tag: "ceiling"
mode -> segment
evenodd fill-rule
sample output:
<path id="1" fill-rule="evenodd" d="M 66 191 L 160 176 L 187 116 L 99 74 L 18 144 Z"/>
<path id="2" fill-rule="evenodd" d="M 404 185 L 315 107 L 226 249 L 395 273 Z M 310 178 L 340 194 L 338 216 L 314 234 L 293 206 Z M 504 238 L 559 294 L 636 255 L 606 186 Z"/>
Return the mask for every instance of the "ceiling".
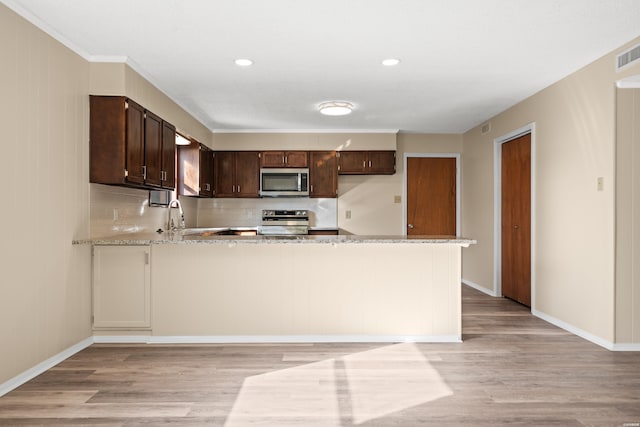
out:
<path id="1" fill-rule="evenodd" d="M 207 0 L 0 0 L 90 61 L 125 61 L 213 131 L 396 131 L 418 133 L 462 133 L 640 35 L 640 0 Z M 355 106 L 351 115 L 331 118 L 318 114 L 318 103 L 331 100 L 349 100 Z M 244 68 L 233 64 L 236 58 L 251 58 L 255 64 Z M 380 65 L 384 58 L 399 58 L 401 63 L 393 68 Z"/>

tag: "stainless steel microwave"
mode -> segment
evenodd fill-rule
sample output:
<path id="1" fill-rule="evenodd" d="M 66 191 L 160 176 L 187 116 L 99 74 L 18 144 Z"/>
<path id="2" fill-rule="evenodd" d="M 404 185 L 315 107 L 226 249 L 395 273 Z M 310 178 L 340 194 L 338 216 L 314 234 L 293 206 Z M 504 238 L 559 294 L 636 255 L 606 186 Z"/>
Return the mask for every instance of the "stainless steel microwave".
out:
<path id="1" fill-rule="evenodd" d="M 305 197 L 309 196 L 309 168 L 262 168 L 260 171 L 260 195 L 263 197 Z"/>

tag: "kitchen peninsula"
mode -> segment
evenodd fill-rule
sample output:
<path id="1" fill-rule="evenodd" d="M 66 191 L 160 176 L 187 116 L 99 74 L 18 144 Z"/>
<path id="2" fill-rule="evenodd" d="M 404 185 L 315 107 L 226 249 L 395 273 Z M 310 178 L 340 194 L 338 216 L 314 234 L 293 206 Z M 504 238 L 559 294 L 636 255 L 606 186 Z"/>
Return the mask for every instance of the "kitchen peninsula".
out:
<path id="1" fill-rule="evenodd" d="M 346 341 L 393 342 L 401 341 L 456 342 L 461 341 L 461 249 L 476 242 L 466 238 L 418 236 L 220 236 L 205 232 L 193 233 L 179 231 L 171 234 L 132 235 L 80 242 L 94 244 L 94 335 L 97 342 L 139 341 L 154 343 L 248 342 L 333 342 Z M 123 285 L 130 277 L 134 286 Z M 115 267 L 108 266 L 110 255 Z"/>

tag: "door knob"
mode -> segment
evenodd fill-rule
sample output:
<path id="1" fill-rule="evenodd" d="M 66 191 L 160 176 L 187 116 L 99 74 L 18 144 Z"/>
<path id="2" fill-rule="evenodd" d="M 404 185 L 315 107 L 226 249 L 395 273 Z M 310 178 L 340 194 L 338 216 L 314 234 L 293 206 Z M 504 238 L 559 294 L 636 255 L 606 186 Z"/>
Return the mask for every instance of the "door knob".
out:
<path id="1" fill-rule="evenodd" d="M 414 227 L 414 225 L 413 224 L 409 224 L 406 226 L 410 229 L 413 229 Z"/>
<path id="2" fill-rule="evenodd" d="M 514 229 L 519 229 L 519 225 L 514 225 Z"/>

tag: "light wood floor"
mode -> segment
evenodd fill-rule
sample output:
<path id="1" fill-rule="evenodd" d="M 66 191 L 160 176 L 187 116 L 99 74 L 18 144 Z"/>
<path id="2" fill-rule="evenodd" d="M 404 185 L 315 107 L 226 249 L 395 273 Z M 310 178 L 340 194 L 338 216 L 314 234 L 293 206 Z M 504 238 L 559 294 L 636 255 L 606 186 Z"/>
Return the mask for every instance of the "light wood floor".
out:
<path id="1" fill-rule="evenodd" d="M 610 352 L 533 317 L 526 308 L 507 300 L 491 298 L 464 286 L 463 293 L 463 320 L 464 344 L 410 344 L 218 345 L 176 346 L 142 345 L 93 345 L 0 399 L 0 425 L 5 426 L 89 426 L 245 426 L 501 426 L 631 426 L 640 424 L 640 353 Z"/>

